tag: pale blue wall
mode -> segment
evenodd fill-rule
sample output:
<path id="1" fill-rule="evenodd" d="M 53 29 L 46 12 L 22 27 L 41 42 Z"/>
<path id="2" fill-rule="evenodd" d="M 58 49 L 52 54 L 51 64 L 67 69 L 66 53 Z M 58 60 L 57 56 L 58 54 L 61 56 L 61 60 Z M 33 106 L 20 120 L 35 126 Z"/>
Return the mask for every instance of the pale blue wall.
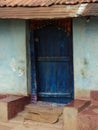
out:
<path id="1" fill-rule="evenodd" d="M 26 25 L 25 21 L 21 20 L 0 20 L 0 92 L 1 94 L 5 93 L 16 94 L 22 94 L 26 95 L 27 93 L 27 69 L 26 64 L 27 66 L 26 49 Z M 77 97 L 89 97 L 90 93 L 90 90 L 98 90 L 98 60 L 97 62 L 98 54 L 98 18 L 91 18 L 89 23 L 87 23 L 86 18 L 74 18 L 73 21 L 73 42 L 74 62 L 74 67 L 75 95 Z"/>
<path id="2" fill-rule="evenodd" d="M 0 20 L 0 93 L 20 94 L 27 94 L 27 76 L 26 63 L 27 65 L 26 56 L 26 25 L 25 21 L 21 20 Z"/>
<path id="3" fill-rule="evenodd" d="M 78 97 L 89 97 L 90 95 L 90 90 L 98 90 L 98 18 L 93 18 L 95 17 L 91 18 L 89 22 L 86 21 L 86 18 L 75 18 L 73 21 L 73 37 L 74 55 L 74 72 L 75 90 L 75 96 Z"/>

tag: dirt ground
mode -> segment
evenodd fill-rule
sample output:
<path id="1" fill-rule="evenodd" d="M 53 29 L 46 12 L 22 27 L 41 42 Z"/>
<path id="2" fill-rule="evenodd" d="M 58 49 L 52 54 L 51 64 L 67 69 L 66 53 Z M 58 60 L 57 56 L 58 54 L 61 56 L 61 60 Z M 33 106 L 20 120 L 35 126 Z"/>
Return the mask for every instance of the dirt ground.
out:
<path id="1" fill-rule="evenodd" d="M 19 115 L 23 115 L 21 114 L 25 112 L 22 112 L 20 113 L 14 118 L 6 122 L 0 122 L 0 130 L 63 130 L 63 116 L 61 116 L 59 121 L 57 123 L 53 124 L 38 122 L 27 120 L 23 120 L 25 119 L 21 116 Z"/>

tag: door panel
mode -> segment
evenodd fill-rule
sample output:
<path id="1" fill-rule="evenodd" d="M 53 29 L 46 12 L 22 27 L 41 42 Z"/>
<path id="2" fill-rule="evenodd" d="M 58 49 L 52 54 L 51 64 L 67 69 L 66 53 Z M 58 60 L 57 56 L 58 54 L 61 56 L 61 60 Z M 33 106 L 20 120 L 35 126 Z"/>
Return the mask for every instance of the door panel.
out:
<path id="1" fill-rule="evenodd" d="M 38 62 L 37 68 L 38 70 L 38 81 L 39 79 L 38 86 L 39 86 L 38 89 L 39 91 L 44 92 L 48 92 L 48 91 L 52 93 L 61 93 L 65 92 L 69 89 L 70 83 L 71 82 L 68 82 L 70 78 L 69 71 L 69 64 L 65 62 L 47 62 L 43 61 L 45 62 Z"/>
<path id="2" fill-rule="evenodd" d="M 35 48 L 36 60 L 36 64 L 37 82 L 37 89 L 39 100 L 42 100 L 52 102 L 66 103 L 72 100 L 73 91 L 73 87 L 72 64 L 72 54 L 71 50 L 72 45 L 71 40 L 71 36 L 67 36 L 65 31 L 61 30 L 60 31 L 57 27 L 50 25 L 35 31 L 34 34 L 35 43 L 34 44 Z"/>
<path id="3" fill-rule="evenodd" d="M 69 47 L 70 45 L 68 43 L 68 39 L 65 32 L 61 30 L 59 30 L 55 27 L 49 26 L 47 27 L 46 27 L 42 29 L 36 31 L 36 36 L 35 36 L 38 41 L 36 44 L 37 49 L 38 57 L 55 57 L 53 58 L 58 57 L 64 57 L 69 56 Z"/>

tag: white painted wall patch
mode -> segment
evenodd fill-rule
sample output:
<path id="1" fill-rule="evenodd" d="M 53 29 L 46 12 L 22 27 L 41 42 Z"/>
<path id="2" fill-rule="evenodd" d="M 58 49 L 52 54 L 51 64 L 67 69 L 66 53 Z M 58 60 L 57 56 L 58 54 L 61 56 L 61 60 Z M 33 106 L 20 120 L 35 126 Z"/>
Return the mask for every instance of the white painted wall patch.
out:
<path id="1" fill-rule="evenodd" d="M 15 73 L 16 70 L 16 62 L 14 58 L 12 58 L 10 65 L 10 66 Z"/>

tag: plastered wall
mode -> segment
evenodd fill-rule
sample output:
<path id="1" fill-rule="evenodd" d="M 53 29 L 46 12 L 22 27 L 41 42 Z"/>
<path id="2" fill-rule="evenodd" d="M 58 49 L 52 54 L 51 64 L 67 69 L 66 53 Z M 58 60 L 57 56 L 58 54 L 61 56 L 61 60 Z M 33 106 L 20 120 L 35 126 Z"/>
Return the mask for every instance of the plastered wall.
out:
<path id="1" fill-rule="evenodd" d="M 26 95 L 27 93 L 27 74 L 26 63 L 27 65 L 26 56 L 26 30 L 25 21 L 21 20 L 0 20 L 0 94 L 19 94 Z"/>
<path id="2" fill-rule="evenodd" d="M 74 60 L 74 81 L 75 93 L 75 97 L 85 97 L 89 98 L 90 96 L 90 91 L 93 90 L 98 90 L 98 18 L 96 17 L 91 17 L 89 21 L 86 20 L 86 18 L 74 18 L 73 21 L 73 42 Z"/>

